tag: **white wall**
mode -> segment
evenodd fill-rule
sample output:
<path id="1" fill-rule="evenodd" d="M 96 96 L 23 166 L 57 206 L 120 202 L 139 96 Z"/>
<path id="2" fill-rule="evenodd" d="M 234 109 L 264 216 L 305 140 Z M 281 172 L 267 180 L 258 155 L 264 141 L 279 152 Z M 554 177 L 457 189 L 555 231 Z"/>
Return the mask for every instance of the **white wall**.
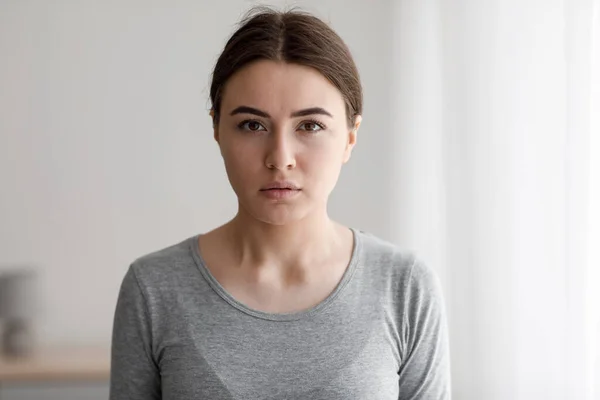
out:
<path id="1" fill-rule="evenodd" d="M 212 141 L 210 120 L 207 114 L 209 79 L 212 66 L 239 16 L 251 5 L 251 1 L 63 1 L 6 0 L 0 3 L 0 271 L 24 262 L 39 267 L 43 310 L 37 326 L 41 343 L 84 342 L 109 342 L 117 290 L 127 267 L 135 258 L 226 222 L 235 212 L 235 197 L 228 184 L 216 146 Z M 347 165 L 329 204 L 333 218 L 389 239 L 392 231 L 388 216 L 391 205 L 389 171 L 393 155 L 388 152 L 390 135 L 395 134 L 390 122 L 391 26 L 391 0 L 371 1 L 310 1 L 295 3 L 328 19 L 352 50 L 362 76 L 365 93 L 364 121 L 353 160 Z"/>

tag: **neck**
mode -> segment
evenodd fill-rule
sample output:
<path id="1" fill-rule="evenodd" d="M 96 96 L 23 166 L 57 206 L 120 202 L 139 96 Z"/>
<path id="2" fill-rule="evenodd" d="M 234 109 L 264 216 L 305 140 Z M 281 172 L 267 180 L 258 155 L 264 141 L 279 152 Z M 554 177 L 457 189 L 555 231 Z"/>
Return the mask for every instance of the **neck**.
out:
<path id="1" fill-rule="evenodd" d="M 343 232 L 344 228 L 330 219 L 325 212 L 283 225 L 275 225 L 262 222 L 243 212 L 239 212 L 229 224 L 229 237 L 236 250 L 236 257 L 239 261 L 239 266 L 249 266 L 253 269 L 286 271 L 295 270 L 305 270 L 312 266 L 321 265 L 339 252 L 344 245 L 347 232 Z"/>

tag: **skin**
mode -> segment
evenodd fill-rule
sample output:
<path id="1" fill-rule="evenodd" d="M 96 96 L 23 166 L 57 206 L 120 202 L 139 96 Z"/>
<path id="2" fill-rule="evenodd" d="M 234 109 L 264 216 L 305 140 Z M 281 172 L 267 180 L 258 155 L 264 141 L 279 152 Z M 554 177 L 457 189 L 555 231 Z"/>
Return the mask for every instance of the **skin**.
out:
<path id="1" fill-rule="evenodd" d="M 230 222 L 199 237 L 199 247 L 208 268 L 223 287 L 235 298 L 249 307 L 266 312 L 294 312 L 315 306 L 332 292 L 345 272 L 351 256 L 353 244 L 352 231 L 330 219 L 327 212 L 327 200 L 337 181 L 343 164 L 349 161 L 361 121 L 360 115 L 356 118 L 352 127 L 348 126 L 343 97 L 337 88 L 315 69 L 290 63 L 261 60 L 245 66 L 228 80 L 223 91 L 219 124 L 214 125 L 214 137 L 220 149 L 230 183 L 238 199 L 238 213 Z M 293 181 L 300 189 L 292 198 L 270 199 L 261 189 L 278 180 Z"/>

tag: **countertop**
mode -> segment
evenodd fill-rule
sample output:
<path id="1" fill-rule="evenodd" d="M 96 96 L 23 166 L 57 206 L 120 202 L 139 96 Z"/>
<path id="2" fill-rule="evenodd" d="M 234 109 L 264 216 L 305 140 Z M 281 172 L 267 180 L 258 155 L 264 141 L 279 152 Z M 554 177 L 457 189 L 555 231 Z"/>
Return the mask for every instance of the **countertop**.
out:
<path id="1" fill-rule="evenodd" d="M 106 346 L 57 346 L 41 348 L 33 352 L 29 356 L 18 358 L 9 358 L 0 355 L 0 383 L 35 382 L 60 381 L 89 381 L 108 380 L 110 371 L 110 347 Z"/>

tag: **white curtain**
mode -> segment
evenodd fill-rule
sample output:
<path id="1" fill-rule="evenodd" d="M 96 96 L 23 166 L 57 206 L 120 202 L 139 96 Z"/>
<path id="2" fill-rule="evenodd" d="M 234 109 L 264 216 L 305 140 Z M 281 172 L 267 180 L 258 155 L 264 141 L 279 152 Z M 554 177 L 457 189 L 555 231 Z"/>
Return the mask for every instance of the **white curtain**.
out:
<path id="1" fill-rule="evenodd" d="M 395 165 L 394 240 L 415 249 L 438 272 L 444 287 L 450 328 L 453 398 L 459 400 L 599 400 L 600 392 L 600 0 L 397 0 L 394 4 L 394 76 L 392 97 Z"/>

